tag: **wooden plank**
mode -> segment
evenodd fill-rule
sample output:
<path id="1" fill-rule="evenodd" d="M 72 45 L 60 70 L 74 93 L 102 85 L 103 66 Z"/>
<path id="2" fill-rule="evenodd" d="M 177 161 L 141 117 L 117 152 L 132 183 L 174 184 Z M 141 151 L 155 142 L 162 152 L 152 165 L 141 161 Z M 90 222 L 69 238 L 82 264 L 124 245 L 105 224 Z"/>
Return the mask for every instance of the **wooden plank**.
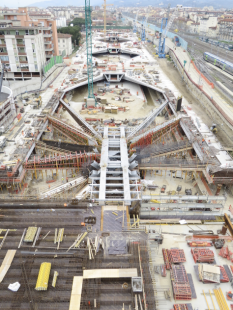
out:
<path id="1" fill-rule="evenodd" d="M 127 269 L 100 269 L 88 270 L 84 270 L 83 274 L 83 278 L 85 279 L 102 278 L 117 278 L 126 277 L 124 278 L 131 277 L 137 277 L 137 269 L 135 268 L 129 268 Z"/>
<path id="2" fill-rule="evenodd" d="M 103 231 L 103 225 L 104 213 L 104 209 L 102 208 L 104 208 L 102 205 L 101 212 L 101 222 L 100 231 Z"/>
<path id="3" fill-rule="evenodd" d="M 70 301 L 69 310 L 80 310 L 81 296 L 82 291 L 83 277 L 79 276 L 74 276 L 73 279 L 73 283 L 72 288 Z"/>
<path id="4" fill-rule="evenodd" d="M 116 206 L 105 205 L 107 206 L 103 206 L 104 209 L 102 210 L 107 211 L 122 211 L 127 209 L 127 206 L 119 205 L 121 206 L 114 205 Z"/>
<path id="5" fill-rule="evenodd" d="M 5 276 L 7 272 L 10 267 L 15 255 L 16 251 L 17 250 L 8 250 L 6 254 L 4 259 L 0 268 L 0 283 L 1 283 Z"/>
<path id="6" fill-rule="evenodd" d="M 71 295 L 70 301 L 69 310 L 80 310 L 81 296 L 82 295 Z"/>
<path id="7" fill-rule="evenodd" d="M 82 290 L 83 278 L 82 276 L 74 276 L 73 278 L 72 293 L 73 294 L 81 294 Z"/>

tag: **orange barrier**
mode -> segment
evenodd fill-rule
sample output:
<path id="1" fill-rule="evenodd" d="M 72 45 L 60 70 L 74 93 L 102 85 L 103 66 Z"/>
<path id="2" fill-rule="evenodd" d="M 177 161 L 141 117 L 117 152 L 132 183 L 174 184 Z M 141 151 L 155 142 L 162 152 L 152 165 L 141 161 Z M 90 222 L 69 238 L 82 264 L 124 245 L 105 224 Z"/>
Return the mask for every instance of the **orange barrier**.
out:
<path id="1" fill-rule="evenodd" d="M 198 69 L 193 61 L 191 59 L 191 62 L 193 65 L 195 69 L 201 76 L 211 87 L 212 88 L 214 88 L 214 84 L 209 81 Z"/>

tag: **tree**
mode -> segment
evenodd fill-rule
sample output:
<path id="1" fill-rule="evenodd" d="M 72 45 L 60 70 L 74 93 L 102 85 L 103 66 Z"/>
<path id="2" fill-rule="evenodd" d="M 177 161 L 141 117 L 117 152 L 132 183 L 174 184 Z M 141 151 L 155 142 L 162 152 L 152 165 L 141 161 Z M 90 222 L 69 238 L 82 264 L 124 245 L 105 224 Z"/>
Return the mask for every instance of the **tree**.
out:
<path id="1" fill-rule="evenodd" d="M 72 42 L 76 44 L 76 45 L 80 45 L 79 44 L 81 38 L 80 27 L 78 26 L 72 26 L 74 27 L 69 26 L 68 27 L 64 27 L 57 29 L 57 32 L 65 34 L 69 34 L 72 35 Z"/>
<path id="2" fill-rule="evenodd" d="M 85 25 L 85 19 L 81 18 L 74 18 L 73 21 L 72 21 L 69 23 L 69 27 L 72 23 L 73 25 L 74 26 L 79 26 L 81 29 L 83 25 L 84 27 Z"/>

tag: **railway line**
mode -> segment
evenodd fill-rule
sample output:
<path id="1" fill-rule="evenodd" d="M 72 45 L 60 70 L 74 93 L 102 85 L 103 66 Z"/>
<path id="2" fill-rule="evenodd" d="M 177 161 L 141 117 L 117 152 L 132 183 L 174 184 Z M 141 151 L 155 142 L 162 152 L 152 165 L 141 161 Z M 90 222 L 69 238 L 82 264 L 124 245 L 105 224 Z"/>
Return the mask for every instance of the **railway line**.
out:
<path id="1" fill-rule="evenodd" d="M 198 52 L 202 54 L 205 52 L 209 52 L 224 59 L 233 63 L 233 52 L 223 49 L 220 47 L 201 41 L 197 38 L 196 37 L 185 34 L 182 34 L 181 37 L 185 39 L 188 43 L 189 48 L 192 49 L 194 44 L 195 44 L 195 50 L 200 51 Z"/>
<path id="2" fill-rule="evenodd" d="M 229 101 L 233 106 L 233 97 L 222 87 L 220 83 L 217 83 L 217 81 L 221 82 L 223 85 L 229 89 L 229 91 L 233 92 L 233 81 L 230 79 L 225 75 L 218 70 L 215 69 L 209 66 L 207 62 L 203 59 L 203 54 L 198 50 L 194 47 L 195 48 L 191 50 L 189 46 L 188 51 L 194 60 L 196 66 L 202 74 L 204 74 L 208 80 L 214 84 L 216 89 L 218 90 L 220 94 L 224 95 Z"/>

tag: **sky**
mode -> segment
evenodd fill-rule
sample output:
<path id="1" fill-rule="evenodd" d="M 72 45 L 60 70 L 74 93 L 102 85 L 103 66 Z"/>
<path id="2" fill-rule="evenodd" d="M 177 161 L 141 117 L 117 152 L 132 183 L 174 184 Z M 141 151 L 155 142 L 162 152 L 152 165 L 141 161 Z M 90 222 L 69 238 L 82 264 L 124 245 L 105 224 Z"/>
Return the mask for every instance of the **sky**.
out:
<path id="1" fill-rule="evenodd" d="M 5 6 L 12 8 L 23 7 L 29 5 L 31 5 L 36 2 L 39 2 L 39 0 L 38 1 L 34 0 L 1 0 L 0 2 L 0 6 L 4 7 Z M 44 1 L 46 0 L 42 0 Z"/>

